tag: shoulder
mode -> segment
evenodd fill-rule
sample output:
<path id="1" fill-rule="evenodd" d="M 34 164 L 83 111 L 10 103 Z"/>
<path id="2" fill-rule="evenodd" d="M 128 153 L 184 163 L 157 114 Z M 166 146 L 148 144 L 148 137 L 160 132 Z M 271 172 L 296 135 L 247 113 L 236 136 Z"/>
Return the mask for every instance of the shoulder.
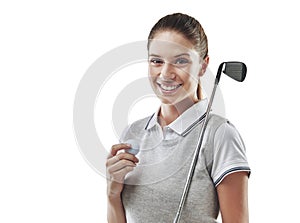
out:
<path id="1" fill-rule="evenodd" d="M 219 154 L 222 154 L 221 158 L 222 156 L 224 159 L 223 155 L 236 154 L 245 155 L 246 148 L 242 138 L 240 134 L 234 125 L 227 119 L 223 117 L 216 115 L 212 115 L 210 118 L 207 128 L 208 132 L 206 137 L 208 137 L 207 141 L 209 145 L 213 148 L 211 152 L 212 152 L 215 158 L 219 156 Z"/>
<path id="2" fill-rule="evenodd" d="M 153 113 L 153 114 L 144 118 L 140 119 L 136 121 L 135 121 L 129 125 L 131 127 L 129 128 L 140 130 L 144 129 L 144 131 L 147 127 L 150 121 L 153 117 L 155 113 Z"/>
<path id="3" fill-rule="evenodd" d="M 228 139 L 229 138 L 240 137 L 240 135 L 238 131 L 234 125 L 227 119 L 221 116 L 214 114 L 212 114 L 208 123 L 208 128 L 210 128 L 214 130 L 214 134 L 215 138 L 220 139 L 220 137 L 224 138 L 224 137 Z"/>
<path id="4" fill-rule="evenodd" d="M 127 126 L 123 131 L 121 138 L 121 140 L 124 140 L 128 138 L 133 138 L 140 137 L 146 130 L 147 126 L 152 118 L 153 118 L 154 114 L 151 115 L 146 117 L 135 121 Z"/>
<path id="5" fill-rule="evenodd" d="M 209 127 L 214 126 L 212 127 L 216 128 L 220 127 L 223 124 L 227 122 L 230 122 L 225 118 L 216 114 L 210 114 L 208 125 Z"/>
<path id="6" fill-rule="evenodd" d="M 242 138 L 240 134 L 236 128 L 230 121 L 226 120 L 226 121 L 220 124 L 217 129 L 215 133 L 215 139 L 214 137 L 215 144 L 219 144 L 224 143 L 224 141 L 230 142 L 237 143 L 242 147 L 244 147 L 244 142 L 243 144 Z"/>
<path id="7" fill-rule="evenodd" d="M 207 122 L 206 133 L 206 137 L 211 140 L 214 140 L 215 135 L 218 130 L 220 127 L 225 125 L 228 121 L 227 119 L 221 116 L 214 114 L 210 114 L 208 124 Z"/>
<path id="8" fill-rule="evenodd" d="M 238 131 L 232 123 L 225 119 L 222 121 L 219 120 L 219 124 L 215 132 L 213 139 L 213 163 L 211 175 L 213 180 L 216 187 L 225 177 L 231 173 L 236 172 L 245 171 L 250 173 L 250 168 L 247 159 L 246 152 L 246 148 L 242 138 Z"/>

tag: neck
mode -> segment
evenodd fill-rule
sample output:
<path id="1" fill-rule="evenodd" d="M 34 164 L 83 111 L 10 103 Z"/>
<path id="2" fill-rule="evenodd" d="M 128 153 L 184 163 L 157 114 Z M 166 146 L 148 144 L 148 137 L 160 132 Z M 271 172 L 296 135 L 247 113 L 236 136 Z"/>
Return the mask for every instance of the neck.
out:
<path id="1" fill-rule="evenodd" d="M 175 120 L 185 111 L 198 101 L 194 99 L 188 98 L 185 99 L 175 104 L 162 104 L 159 113 L 159 122 L 162 127 L 163 127 L 170 124 L 171 123 Z"/>

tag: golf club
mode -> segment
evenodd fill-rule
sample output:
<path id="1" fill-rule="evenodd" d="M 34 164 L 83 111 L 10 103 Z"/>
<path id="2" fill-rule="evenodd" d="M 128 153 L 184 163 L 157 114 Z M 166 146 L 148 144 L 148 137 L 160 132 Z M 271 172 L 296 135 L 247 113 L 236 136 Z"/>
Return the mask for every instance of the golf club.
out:
<path id="1" fill-rule="evenodd" d="M 173 223 L 175 223 L 179 222 L 182 212 L 183 207 L 186 200 L 187 196 L 194 173 L 198 158 L 201 148 L 204 135 L 208 122 L 209 118 L 209 114 L 211 109 L 214 97 L 221 75 L 222 72 L 233 79 L 240 82 L 243 82 L 246 76 L 247 68 L 245 64 L 241 62 L 231 61 L 233 62 L 224 62 L 220 64 L 218 70 L 211 96 L 206 110 L 206 114 L 202 128 L 198 139 L 197 146 L 194 153 L 189 171 L 181 198 L 177 212 L 174 220 Z M 223 69 L 224 65 L 226 67 Z"/>

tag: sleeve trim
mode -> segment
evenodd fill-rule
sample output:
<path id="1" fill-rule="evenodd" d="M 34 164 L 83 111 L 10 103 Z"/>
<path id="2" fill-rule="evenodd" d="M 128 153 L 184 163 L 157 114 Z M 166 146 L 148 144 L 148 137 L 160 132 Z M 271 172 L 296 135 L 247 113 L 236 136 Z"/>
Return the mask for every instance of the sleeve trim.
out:
<path id="1" fill-rule="evenodd" d="M 223 173 L 214 183 L 214 184 L 216 188 L 226 176 L 234 172 L 246 171 L 249 172 L 248 175 L 249 178 L 251 169 L 249 167 L 245 166 L 240 166 L 242 167 L 235 167 L 228 170 Z"/>

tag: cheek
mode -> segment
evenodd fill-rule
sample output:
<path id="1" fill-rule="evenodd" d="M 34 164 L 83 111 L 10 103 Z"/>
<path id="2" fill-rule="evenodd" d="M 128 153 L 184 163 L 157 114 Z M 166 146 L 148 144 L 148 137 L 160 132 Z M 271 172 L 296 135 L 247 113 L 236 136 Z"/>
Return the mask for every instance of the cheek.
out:
<path id="1" fill-rule="evenodd" d="M 152 87 L 152 88 L 156 86 L 155 82 L 156 84 L 157 75 L 154 75 L 154 72 L 149 69 L 148 74 L 148 79 L 150 83 L 150 84 Z"/>
<path id="2" fill-rule="evenodd" d="M 160 69 L 156 67 L 150 66 L 148 66 L 148 76 L 153 77 L 157 76 L 158 74 L 159 76 L 160 70 Z"/>
<path id="3" fill-rule="evenodd" d="M 185 82 L 189 82 L 190 83 L 194 82 L 198 82 L 198 73 L 196 69 L 188 68 L 190 69 L 181 70 L 181 75 L 179 75 L 181 79 Z"/>
<path id="4" fill-rule="evenodd" d="M 197 64 L 196 64 L 190 68 L 192 69 L 191 70 L 190 69 L 191 75 L 192 73 L 195 78 L 199 78 L 199 75 L 201 71 L 202 67 L 201 65 Z"/>
<path id="5" fill-rule="evenodd" d="M 187 80 L 186 81 L 186 87 L 191 89 L 192 91 L 197 85 L 198 87 L 198 79 L 191 77 Z"/>

